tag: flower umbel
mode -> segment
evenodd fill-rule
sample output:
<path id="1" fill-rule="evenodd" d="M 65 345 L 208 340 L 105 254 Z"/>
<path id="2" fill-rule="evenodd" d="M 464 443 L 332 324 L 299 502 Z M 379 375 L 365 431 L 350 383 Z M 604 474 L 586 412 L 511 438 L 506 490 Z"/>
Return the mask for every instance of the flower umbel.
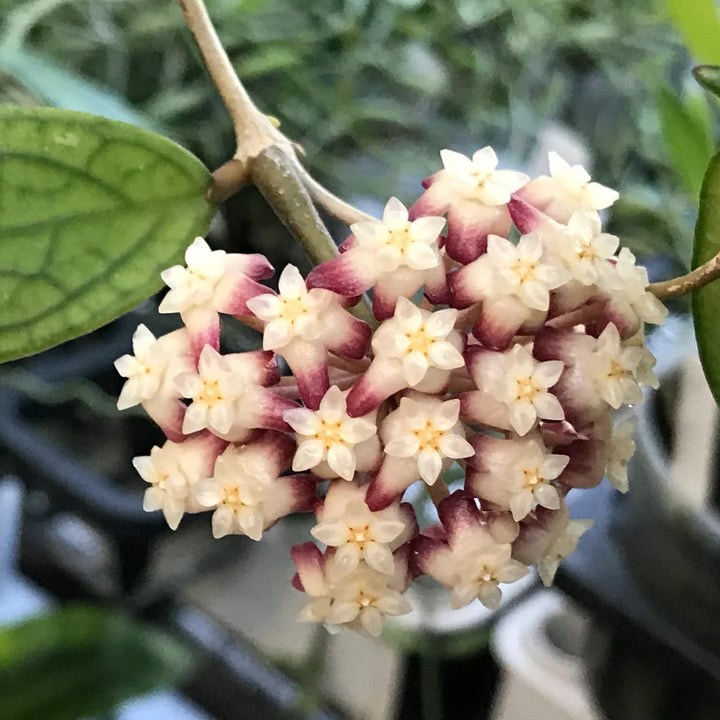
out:
<path id="1" fill-rule="evenodd" d="M 662 323 L 666 309 L 648 289 L 647 273 L 616 237 L 603 232 L 599 211 L 611 207 L 618 194 L 551 152 L 548 175 L 532 179 L 519 172 L 501 169 L 493 149 L 485 146 L 469 157 L 448 149 L 441 152 L 442 167 L 424 183 L 425 192 L 408 210 L 396 197 L 387 201 L 381 219 L 355 222 L 337 257 L 316 266 L 305 279 L 293 264 L 283 268 L 275 291 L 260 282 L 273 272 L 266 258 L 214 250 L 200 237 L 186 250 L 186 267 L 172 267 L 161 275 L 169 287 L 159 311 L 179 313 L 185 327 L 157 338 L 142 324 L 133 337 L 133 351 L 115 364 L 126 381 L 117 403 L 121 409 L 140 404 L 167 435 L 168 441 L 132 462 L 147 484 L 144 509 L 161 512 L 174 530 L 186 513 L 210 512 L 213 537 L 240 534 L 259 542 L 285 514 L 315 512 L 312 539 L 290 550 L 298 571 L 292 584 L 310 597 L 299 619 L 379 635 L 388 619 L 412 611 L 404 592 L 418 575 L 428 575 L 449 590 L 448 603 L 457 608 L 477 600 L 490 609 L 500 605 L 503 585 L 522 579 L 533 565 L 546 585 L 592 521 L 569 519 L 567 492 L 597 486 L 605 472 L 617 489 L 627 491 L 627 464 L 635 449 L 632 424 L 613 425 L 613 411 L 642 401 L 644 386 L 655 387 L 654 359 L 644 345 L 644 323 Z M 230 315 L 263 331 L 262 351 L 221 352 L 220 315 Z M 415 483 L 436 502 L 440 523 L 419 529 L 415 508 L 402 495 Z M 371 290 L 376 329 L 352 315 L 353 304 Z M 445 483 L 451 472 L 463 486 L 451 493 Z"/>

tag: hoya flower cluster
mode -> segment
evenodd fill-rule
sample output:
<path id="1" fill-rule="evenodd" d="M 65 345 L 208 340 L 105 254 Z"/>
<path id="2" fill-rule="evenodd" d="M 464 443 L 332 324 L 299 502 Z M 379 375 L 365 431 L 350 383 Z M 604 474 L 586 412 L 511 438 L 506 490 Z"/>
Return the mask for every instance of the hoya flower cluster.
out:
<path id="1" fill-rule="evenodd" d="M 301 619 L 380 634 L 386 617 L 411 611 L 405 592 L 415 578 L 425 573 L 449 589 L 451 605 L 458 608 L 476 599 L 492 609 L 501 601 L 501 585 L 519 580 L 534 565 L 545 583 L 550 583 L 561 559 L 571 552 L 590 522 L 569 519 L 565 497 L 572 488 L 593 488 L 606 474 L 621 491 L 627 490 L 626 464 L 634 449 L 631 426 L 613 427 L 612 411 L 642 400 L 641 386 L 655 386 L 654 359 L 643 345 L 644 323 L 662 323 L 666 309 L 647 289 L 647 273 L 614 236 L 602 232 L 599 212 L 617 200 L 617 193 L 592 181 L 585 171 L 550 153 L 550 175 L 531 180 L 522 173 L 497 169 L 497 157 L 489 146 L 468 157 L 446 149 L 441 153 L 443 168 L 424 183 L 425 192 L 408 210 L 394 197 L 386 204 L 382 219 L 357 222 L 337 257 L 314 268 L 305 279 L 291 264 L 280 273 L 276 292 L 262 282 L 274 272 L 265 257 L 213 251 L 200 237 L 186 250 L 186 267 L 172 267 L 161 275 L 169 288 L 159 312 L 180 314 L 185 327 L 157 339 L 141 324 L 133 338 L 133 352 L 115 362 L 126 381 L 117 405 L 122 409 L 140 403 L 167 435 L 167 442 L 133 463 L 147 484 L 145 510 L 161 510 L 174 530 L 185 513 L 211 512 L 214 537 L 240 533 L 258 541 L 282 516 L 301 511 L 316 513 L 309 541 L 290 550 L 298 570 L 292 584 L 309 595 Z M 220 315 L 231 315 L 263 331 L 263 350 L 220 354 Z M 425 484 L 438 506 L 439 524 L 419 529 L 415 510 L 402 496 L 413 483 Z M 378 327 L 374 329 L 351 314 L 352 306 L 369 290 Z M 442 475 L 455 463 L 463 469 L 464 487 L 448 494 Z M 277 358 L 282 357 L 292 373 L 281 378 Z"/>

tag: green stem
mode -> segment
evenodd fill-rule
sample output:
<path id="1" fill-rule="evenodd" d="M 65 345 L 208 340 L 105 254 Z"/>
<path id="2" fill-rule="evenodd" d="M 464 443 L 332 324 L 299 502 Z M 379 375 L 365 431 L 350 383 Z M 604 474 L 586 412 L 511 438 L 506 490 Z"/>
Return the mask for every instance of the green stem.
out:
<path id="1" fill-rule="evenodd" d="M 252 162 L 250 173 L 252 181 L 260 191 L 277 216 L 295 239 L 301 243 L 311 259 L 318 264 L 336 257 L 338 249 L 319 215 L 307 191 L 298 176 L 295 164 L 281 147 L 271 146 L 262 151 Z M 373 327 L 378 326 L 367 300 L 364 296 L 361 301 L 350 311 Z"/>

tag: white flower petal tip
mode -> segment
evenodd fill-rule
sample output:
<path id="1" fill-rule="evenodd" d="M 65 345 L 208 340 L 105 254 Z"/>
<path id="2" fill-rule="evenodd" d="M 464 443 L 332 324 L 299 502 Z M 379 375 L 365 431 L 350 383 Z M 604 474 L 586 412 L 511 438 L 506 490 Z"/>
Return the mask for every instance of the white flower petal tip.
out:
<path id="1" fill-rule="evenodd" d="M 636 447 L 634 437 L 636 422 L 633 418 L 622 422 L 615 426 L 612 432 L 611 447 L 606 469 L 606 474 L 613 487 L 622 493 L 626 493 L 629 489 L 628 474 L 628 464 L 635 452 Z"/>

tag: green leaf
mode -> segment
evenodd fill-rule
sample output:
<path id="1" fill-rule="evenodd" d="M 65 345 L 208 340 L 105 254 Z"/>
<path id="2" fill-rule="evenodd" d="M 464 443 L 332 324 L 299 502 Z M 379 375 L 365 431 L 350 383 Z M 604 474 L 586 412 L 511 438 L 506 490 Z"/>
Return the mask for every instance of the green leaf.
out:
<path id="1" fill-rule="evenodd" d="M 191 664 L 191 655 L 186 647 L 168 635 L 148 625 L 114 611 L 78 606 L 69 606 L 55 612 L 0 631 L 0 686 L 3 692 L 0 707 L 0 720 L 75 720 L 110 712 L 121 702 L 164 686 L 174 685 L 186 674 Z"/>
<path id="2" fill-rule="evenodd" d="M 698 83 L 707 90 L 720 98 L 720 66 L 708 65 L 702 65 L 693 68 L 693 74 Z"/>
<path id="3" fill-rule="evenodd" d="M 717 402 L 720 404 L 720 282 L 716 281 L 692 293 L 692 305 L 695 331 L 702 364 L 709 385 Z M 714 257 L 720 250 L 720 152 L 712 158 L 704 178 L 700 195 L 699 213 L 696 225 L 693 258 L 693 267 L 698 267 Z"/>
<path id="4" fill-rule="evenodd" d="M 668 89 L 662 88 L 658 94 L 657 101 L 664 142 L 673 167 L 683 182 L 685 187 L 692 198 L 697 197 L 702 183 L 702 178 L 713 150 L 710 118 L 705 100 L 701 97 L 697 98 L 689 97 L 684 103 Z"/>
<path id="5" fill-rule="evenodd" d="M 124 122 L 155 131 L 160 129 L 146 117 L 135 110 L 120 96 L 96 84 L 83 79 L 52 61 L 25 50 L 2 48 L 0 52 L 0 70 L 11 76 L 28 90 L 42 104 L 90 113 L 114 120 Z"/>
<path id="6" fill-rule="evenodd" d="M 195 236 L 207 233 L 212 209 L 205 197 L 211 174 L 193 155 L 161 136 L 125 124 L 75 112 L 57 109 L 0 107 L 0 362 L 31 354 L 90 331 L 133 308 L 161 287 L 160 271 L 180 261 L 183 252 Z"/>
<path id="7" fill-rule="evenodd" d="M 720 64 L 720 18 L 715 0 L 667 0 L 667 6 L 671 17 L 690 53 L 700 62 L 712 64 Z"/>

